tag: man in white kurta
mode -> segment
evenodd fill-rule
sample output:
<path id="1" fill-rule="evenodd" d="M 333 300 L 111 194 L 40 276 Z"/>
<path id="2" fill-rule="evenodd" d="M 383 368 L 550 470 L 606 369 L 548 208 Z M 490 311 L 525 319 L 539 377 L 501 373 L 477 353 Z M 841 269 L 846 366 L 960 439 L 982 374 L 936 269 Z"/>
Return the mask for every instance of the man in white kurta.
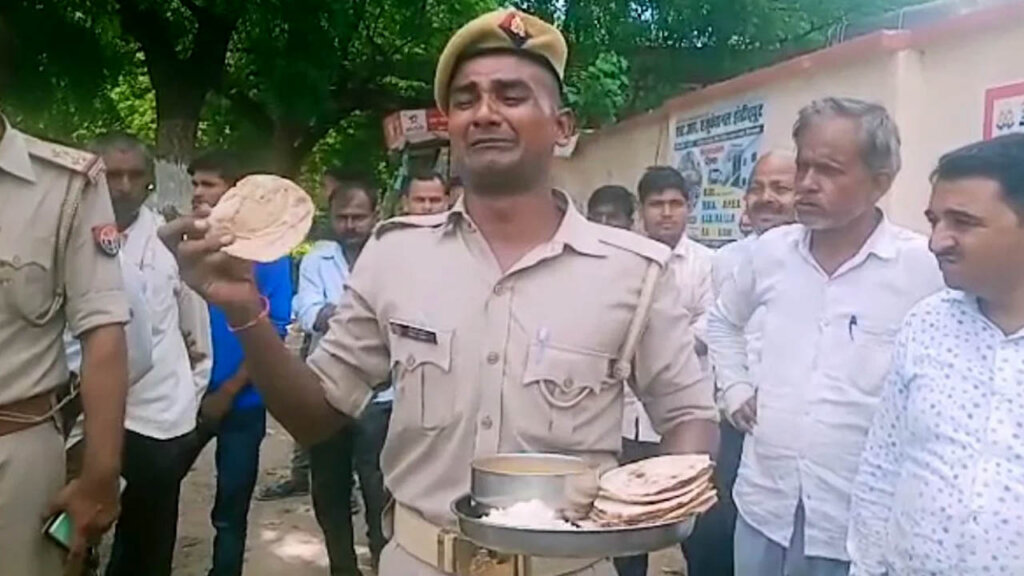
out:
<path id="1" fill-rule="evenodd" d="M 799 224 L 781 227 L 764 234 L 754 245 L 746 262 L 737 267 L 708 318 L 708 340 L 724 404 L 733 421 L 743 417 L 750 425 L 733 495 L 739 512 L 735 536 L 736 576 L 779 576 L 796 572 L 816 576 L 846 575 L 850 565 L 845 545 L 852 483 L 890 361 L 894 337 L 905 314 L 917 301 L 941 288 L 941 275 L 923 237 L 893 224 L 874 206 L 888 190 L 900 166 L 898 130 L 884 108 L 863 101 L 830 98 L 812 103 L 802 111 L 793 133 L 797 146 L 796 207 Z M 756 381 L 749 374 L 745 328 L 757 309 L 762 309 L 762 353 Z"/>

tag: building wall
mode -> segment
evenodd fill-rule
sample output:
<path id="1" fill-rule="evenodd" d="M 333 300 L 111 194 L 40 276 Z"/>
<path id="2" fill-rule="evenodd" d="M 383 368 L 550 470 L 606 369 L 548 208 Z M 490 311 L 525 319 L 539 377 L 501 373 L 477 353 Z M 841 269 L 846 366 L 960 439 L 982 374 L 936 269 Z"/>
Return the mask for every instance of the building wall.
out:
<path id="1" fill-rule="evenodd" d="M 928 176 L 941 154 L 982 137 L 985 90 L 991 88 L 1024 80 L 1024 17 L 1013 17 L 1004 22 L 975 27 L 971 32 L 920 34 L 916 32 L 880 32 L 877 46 L 861 57 L 849 58 L 840 64 L 812 56 L 788 64 L 787 72 L 765 84 L 712 99 L 686 96 L 641 119 L 637 119 L 582 137 L 571 159 L 557 161 L 556 182 L 582 202 L 600 184 L 622 184 L 633 190 L 644 169 L 651 164 L 671 162 L 670 120 L 687 117 L 753 100 L 765 101 L 765 131 L 762 141 L 762 152 L 772 148 L 793 148 L 790 134 L 798 110 L 813 99 L 829 95 L 858 97 L 885 104 L 899 124 L 903 140 L 903 170 L 882 205 L 894 221 L 924 232 L 928 227 L 922 215 L 930 190 Z M 693 106 L 686 105 L 688 101 L 701 102 Z"/>
<path id="2" fill-rule="evenodd" d="M 597 187 L 609 184 L 620 184 L 634 191 L 640 176 L 646 167 L 668 160 L 668 121 L 662 112 L 626 125 L 612 127 L 601 132 L 581 135 L 571 159 L 556 159 L 555 185 L 571 194 L 576 201 L 583 203 Z"/>

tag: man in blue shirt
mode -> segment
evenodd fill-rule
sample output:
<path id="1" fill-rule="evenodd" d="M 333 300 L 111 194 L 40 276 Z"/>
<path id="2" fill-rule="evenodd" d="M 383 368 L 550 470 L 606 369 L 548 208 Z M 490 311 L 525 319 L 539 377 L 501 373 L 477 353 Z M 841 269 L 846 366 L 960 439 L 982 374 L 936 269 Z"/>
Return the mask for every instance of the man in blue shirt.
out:
<path id="1" fill-rule="evenodd" d="M 381 525 L 386 496 L 379 462 L 391 413 L 394 389 L 387 387 L 377 393 L 355 427 L 355 434 L 346 431 L 310 448 L 313 503 L 317 519 L 325 535 L 330 561 L 332 576 L 359 575 L 350 510 L 353 468 L 359 476 L 366 512 L 371 558 L 375 571 L 381 551 L 386 543 Z M 376 222 L 377 199 L 372 187 L 360 180 L 338 180 L 328 196 L 331 239 L 317 242 L 301 263 L 298 290 L 293 303 L 295 315 L 303 330 L 312 336 L 312 350 L 326 331 L 328 322 L 341 298 L 351 269 L 368 239 Z"/>
<path id="2" fill-rule="evenodd" d="M 212 373 L 209 387 L 200 407 L 200 451 L 213 437 L 217 438 L 216 456 L 217 484 L 215 502 L 211 517 L 216 532 L 210 576 L 238 576 L 242 574 L 249 508 L 258 473 L 260 446 L 266 431 L 266 411 L 260 395 L 250 382 L 241 345 L 231 330 L 222 310 L 210 305 L 210 317 L 213 357 Z M 227 152 L 212 152 L 195 159 L 188 168 L 194 188 L 193 206 L 214 206 L 231 186 L 243 175 L 236 160 Z M 254 272 L 259 291 L 269 302 L 269 317 L 283 339 L 290 321 L 292 288 L 290 256 L 273 262 L 255 264 Z"/>

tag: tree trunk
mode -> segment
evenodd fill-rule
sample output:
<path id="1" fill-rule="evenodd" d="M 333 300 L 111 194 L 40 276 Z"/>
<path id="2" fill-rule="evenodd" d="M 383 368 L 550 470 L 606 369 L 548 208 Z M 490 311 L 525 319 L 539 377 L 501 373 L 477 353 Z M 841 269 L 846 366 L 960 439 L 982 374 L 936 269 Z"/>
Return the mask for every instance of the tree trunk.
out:
<path id="1" fill-rule="evenodd" d="M 186 90 L 178 92 L 178 88 L 164 85 L 156 88 L 157 117 L 156 155 L 160 158 L 180 163 L 186 163 L 194 152 L 198 129 L 199 119 L 204 97 L 202 92 Z"/>
<path id="2" fill-rule="evenodd" d="M 151 200 L 152 206 L 161 211 L 168 206 L 172 206 L 180 213 L 187 213 L 190 209 L 192 190 L 189 177 L 184 171 L 195 150 L 200 113 L 205 95 L 204 88 L 157 80 L 159 76 L 153 78 L 157 108 L 157 122 L 156 155 L 159 160 L 157 174 L 157 189 Z"/>
<path id="3" fill-rule="evenodd" d="M 326 127 L 319 125 L 309 127 L 293 124 L 284 124 L 276 121 L 272 138 L 270 159 L 272 168 L 276 173 L 291 179 L 297 179 L 303 163 L 315 145 L 327 131 Z"/>

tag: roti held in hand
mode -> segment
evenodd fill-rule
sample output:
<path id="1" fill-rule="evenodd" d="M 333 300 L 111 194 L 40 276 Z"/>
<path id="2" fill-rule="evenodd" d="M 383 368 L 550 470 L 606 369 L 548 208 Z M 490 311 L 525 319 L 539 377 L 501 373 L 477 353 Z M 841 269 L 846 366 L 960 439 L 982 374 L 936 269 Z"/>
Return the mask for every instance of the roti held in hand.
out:
<path id="1" fill-rule="evenodd" d="M 221 249 L 224 253 L 246 260 L 260 262 L 272 262 L 286 255 L 303 241 L 311 228 L 314 212 L 314 205 L 308 194 L 294 182 L 276 175 L 258 174 L 245 177 L 228 190 L 212 210 L 208 220 L 212 232 L 218 234 L 231 234 L 235 242 Z"/>

